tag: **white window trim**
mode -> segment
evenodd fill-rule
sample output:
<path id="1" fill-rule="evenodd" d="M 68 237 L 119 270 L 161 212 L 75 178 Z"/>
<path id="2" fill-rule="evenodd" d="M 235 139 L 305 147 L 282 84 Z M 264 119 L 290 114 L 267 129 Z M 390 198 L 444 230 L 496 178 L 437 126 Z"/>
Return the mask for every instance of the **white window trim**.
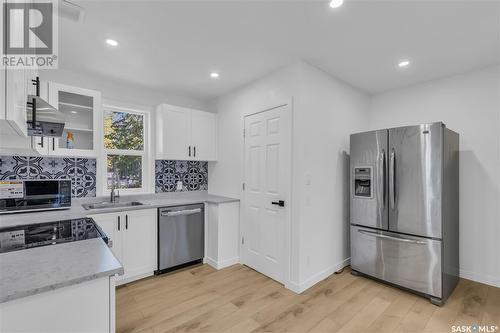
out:
<path id="1" fill-rule="evenodd" d="M 125 107 L 116 105 L 113 103 L 102 105 L 102 121 L 101 126 L 102 138 L 102 147 L 98 165 L 98 174 L 97 176 L 101 184 L 97 195 L 109 195 L 110 191 L 107 187 L 107 154 L 121 154 L 142 156 L 142 181 L 143 187 L 139 189 L 119 189 L 121 195 L 130 195 L 137 194 L 154 193 L 153 171 L 154 163 L 151 144 L 152 144 L 151 137 L 152 137 L 151 126 L 151 112 L 144 109 Z M 124 112 L 142 115 L 144 122 L 144 151 L 123 150 L 113 149 L 106 149 L 104 146 L 104 119 L 106 111 Z"/>

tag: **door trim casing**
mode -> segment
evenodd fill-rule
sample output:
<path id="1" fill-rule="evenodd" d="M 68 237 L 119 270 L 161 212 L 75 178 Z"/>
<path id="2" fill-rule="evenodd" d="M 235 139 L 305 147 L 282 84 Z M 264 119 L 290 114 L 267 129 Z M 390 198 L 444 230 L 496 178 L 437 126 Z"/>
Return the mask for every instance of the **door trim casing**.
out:
<path id="1" fill-rule="evenodd" d="M 290 167 L 288 192 L 285 196 L 286 205 L 285 220 L 283 228 L 284 233 L 283 266 L 283 281 L 277 281 L 284 284 L 285 288 L 292 290 L 291 271 L 291 247 L 292 225 L 292 220 L 293 202 L 292 198 L 293 188 L 293 175 L 294 171 L 293 164 L 293 146 L 294 118 L 293 98 L 291 96 L 290 99 L 281 101 L 273 104 L 260 107 L 258 111 L 252 112 L 245 112 L 241 115 L 240 124 L 241 141 L 240 142 L 241 152 L 240 161 L 241 159 L 240 186 L 240 199 L 241 203 L 240 208 L 239 238 L 238 242 L 240 257 L 240 264 L 245 264 L 244 253 L 242 247 L 243 231 L 243 227 L 245 219 L 244 209 L 245 205 L 245 194 L 242 185 L 245 180 L 245 137 L 244 133 L 246 117 L 254 115 L 282 107 L 286 107 L 286 111 L 289 112 L 289 124 L 290 128 L 289 133 L 289 161 L 287 161 Z"/>

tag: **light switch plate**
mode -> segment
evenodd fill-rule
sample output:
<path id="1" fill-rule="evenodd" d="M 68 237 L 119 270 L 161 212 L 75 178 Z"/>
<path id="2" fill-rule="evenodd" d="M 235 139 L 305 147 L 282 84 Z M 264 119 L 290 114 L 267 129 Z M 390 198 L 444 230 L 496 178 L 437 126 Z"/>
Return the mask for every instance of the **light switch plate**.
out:
<path id="1" fill-rule="evenodd" d="M 177 184 L 176 188 L 178 191 L 182 191 L 183 187 L 183 185 L 182 181 L 178 181 Z"/>

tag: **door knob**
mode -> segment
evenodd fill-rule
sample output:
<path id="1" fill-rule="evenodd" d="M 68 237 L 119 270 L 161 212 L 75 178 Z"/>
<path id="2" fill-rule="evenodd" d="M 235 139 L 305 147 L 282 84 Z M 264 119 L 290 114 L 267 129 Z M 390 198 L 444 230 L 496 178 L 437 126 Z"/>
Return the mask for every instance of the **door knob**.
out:
<path id="1" fill-rule="evenodd" d="M 273 201 L 272 203 L 273 205 L 277 205 L 281 207 L 284 207 L 285 206 L 285 202 L 282 200 L 278 200 L 280 201 Z"/>

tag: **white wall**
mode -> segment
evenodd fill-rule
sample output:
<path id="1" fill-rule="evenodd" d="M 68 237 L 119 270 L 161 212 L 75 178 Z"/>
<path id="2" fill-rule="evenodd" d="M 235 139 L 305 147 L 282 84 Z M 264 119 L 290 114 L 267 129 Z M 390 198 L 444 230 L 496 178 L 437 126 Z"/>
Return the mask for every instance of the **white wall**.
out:
<path id="1" fill-rule="evenodd" d="M 347 236 L 348 214 L 348 168 L 349 134 L 366 128 L 368 124 L 367 112 L 369 100 L 367 96 L 306 63 L 301 62 L 285 68 L 217 100 L 212 107 L 218 111 L 219 119 L 219 152 L 218 161 L 209 165 L 209 192 L 239 198 L 242 175 L 242 150 L 243 116 L 293 100 L 293 159 L 292 172 L 293 176 L 291 245 L 291 287 L 300 292 L 330 274 L 341 266 L 349 256 Z M 306 185 L 306 178 L 310 178 L 310 185 Z"/>
<path id="2" fill-rule="evenodd" d="M 210 107 L 218 112 L 218 161 L 210 165 L 209 172 L 210 183 L 209 188 L 210 192 L 233 197 L 240 197 L 242 175 L 241 156 L 243 128 L 243 116 L 249 114 L 285 103 L 289 103 L 292 97 L 297 94 L 298 90 L 297 78 L 300 74 L 300 65 L 296 64 L 273 73 L 262 79 L 214 101 Z"/>
<path id="3" fill-rule="evenodd" d="M 101 91 L 103 99 L 119 101 L 126 105 L 134 104 L 154 107 L 162 103 L 204 110 L 208 109 L 208 103 L 205 101 L 153 89 L 136 85 L 113 81 L 108 79 L 86 73 L 76 72 L 64 69 L 59 69 L 55 70 L 40 70 L 40 80 L 51 81 L 88 89 Z"/>
<path id="4" fill-rule="evenodd" d="M 300 266 L 299 290 L 305 289 L 344 266 L 345 260 L 350 257 L 349 246 L 349 134 L 367 129 L 368 121 L 367 111 L 369 103 L 369 97 L 348 85 L 311 66 L 303 65 L 299 81 L 301 85 L 294 122 L 294 185 L 295 213 L 300 222 Z M 311 185 L 306 185 L 306 180 L 309 176 Z"/>
<path id="5" fill-rule="evenodd" d="M 300 76 L 300 64 L 296 64 L 277 71 L 262 79 L 214 101 L 210 108 L 218 112 L 218 160 L 214 163 L 209 163 L 209 193 L 224 195 L 231 197 L 240 198 L 241 184 L 243 178 L 242 171 L 243 117 L 247 115 L 279 105 L 290 103 L 293 97 L 298 94 L 298 85 L 297 80 Z M 298 258 L 299 248 L 292 246 L 291 261 L 291 274 L 294 280 L 298 280 Z M 297 226 L 291 225 L 292 243 L 297 244 L 298 240 Z"/>
<path id="6" fill-rule="evenodd" d="M 500 179 L 500 67 L 496 66 L 481 70 L 409 87 L 374 96 L 370 106 L 370 128 L 374 129 L 438 121 L 442 121 L 451 129 L 460 133 L 460 269 L 463 277 L 490 284 L 500 286 Z"/>

